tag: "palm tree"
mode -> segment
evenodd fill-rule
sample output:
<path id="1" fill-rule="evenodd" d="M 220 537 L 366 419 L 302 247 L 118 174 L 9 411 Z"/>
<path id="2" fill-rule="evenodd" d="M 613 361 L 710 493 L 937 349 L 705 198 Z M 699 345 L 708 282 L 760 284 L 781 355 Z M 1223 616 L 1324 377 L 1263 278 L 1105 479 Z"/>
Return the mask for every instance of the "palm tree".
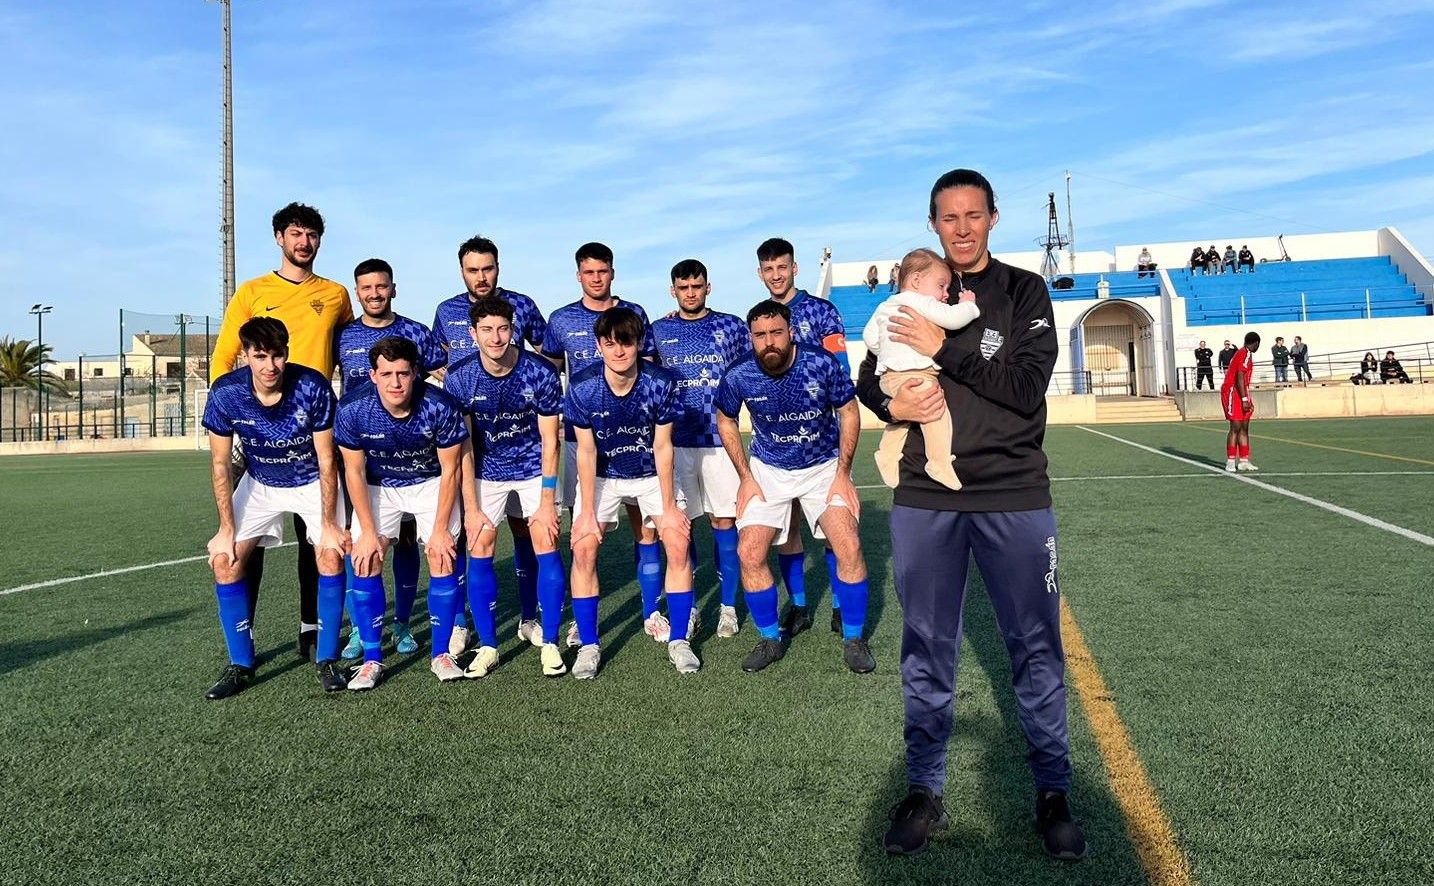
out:
<path id="1" fill-rule="evenodd" d="M 51 345 L 44 345 L 43 349 L 28 340 L 15 340 L 5 337 L 0 339 L 0 387 L 23 387 L 35 389 L 37 385 L 36 367 L 51 362 Z M 48 391 L 64 394 L 68 393 L 67 385 L 61 378 L 52 372 L 42 369 L 39 375 L 39 383 Z"/>

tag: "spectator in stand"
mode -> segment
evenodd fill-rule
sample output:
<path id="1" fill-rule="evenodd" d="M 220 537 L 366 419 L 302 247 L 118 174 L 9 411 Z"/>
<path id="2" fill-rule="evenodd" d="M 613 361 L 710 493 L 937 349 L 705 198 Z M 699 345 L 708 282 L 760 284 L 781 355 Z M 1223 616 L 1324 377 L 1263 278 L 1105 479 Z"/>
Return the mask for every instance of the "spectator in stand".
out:
<path id="1" fill-rule="evenodd" d="M 1228 369 L 1231 361 L 1235 355 L 1237 350 L 1229 340 L 1225 340 L 1223 350 L 1219 353 L 1218 360 L 1219 366 L 1223 374 Z"/>
<path id="2" fill-rule="evenodd" d="M 879 273 L 876 265 L 871 265 L 867 273 L 866 284 L 870 292 L 874 293 L 879 285 Z"/>
<path id="3" fill-rule="evenodd" d="M 1289 353 L 1292 359 L 1297 381 L 1313 381 L 1308 366 L 1308 348 L 1300 336 L 1295 336 Z"/>
<path id="4" fill-rule="evenodd" d="M 1412 383 L 1412 380 L 1402 367 L 1394 352 L 1389 350 L 1379 364 L 1380 379 L 1384 384 L 1401 383 Z"/>
<path id="5" fill-rule="evenodd" d="M 1203 273 L 1207 272 L 1207 266 L 1205 258 L 1205 254 L 1197 245 L 1193 250 L 1190 259 L 1190 266 L 1192 277 L 1197 268 Z"/>
<path id="6" fill-rule="evenodd" d="M 1205 253 L 1206 271 L 1207 274 L 1219 274 L 1223 272 L 1221 257 L 1214 244 L 1211 244 Z"/>
<path id="7" fill-rule="evenodd" d="M 1196 390 L 1200 390 L 1202 381 L 1208 381 L 1211 391 L 1216 390 L 1213 381 L 1213 373 L 1211 361 L 1214 353 L 1207 345 L 1205 341 L 1201 340 L 1198 347 L 1194 351 L 1197 370 L 1196 381 Z"/>
<path id="8" fill-rule="evenodd" d="M 1351 382 L 1357 385 L 1362 384 L 1373 384 L 1378 372 L 1378 361 L 1371 352 L 1366 352 L 1361 362 L 1360 371 L 1351 377 Z"/>
<path id="9" fill-rule="evenodd" d="M 899 273 L 900 265 L 896 264 L 892 266 L 889 277 L 889 292 L 895 293 L 897 290 L 899 279 Z"/>
<path id="10" fill-rule="evenodd" d="M 1223 268 L 1229 269 L 1231 273 L 1238 273 L 1237 255 L 1231 244 L 1227 244 L 1223 256 Z"/>
<path id="11" fill-rule="evenodd" d="M 1290 352 L 1284 344 L 1284 338 L 1277 336 L 1275 343 L 1271 350 L 1272 365 L 1276 383 L 1286 383 Z"/>
<path id="12" fill-rule="evenodd" d="M 1137 259 L 1137 266 L 1138 278 L 1143 277 L 1147 274 L 1153 278 L 1155 275 L 1156 265 L 1153 261 L 1148 248 L 1143 247 Z"/>
<path id="13" fill-rule="evenodd" d="M 1255 269 L 1255 260 L 1253 254 L 1250 250 L 1247 245 L 1243 245 L 1238 255 L 1238 267 L 1247 267 L 1249 273 L 1254 273 Z"/>

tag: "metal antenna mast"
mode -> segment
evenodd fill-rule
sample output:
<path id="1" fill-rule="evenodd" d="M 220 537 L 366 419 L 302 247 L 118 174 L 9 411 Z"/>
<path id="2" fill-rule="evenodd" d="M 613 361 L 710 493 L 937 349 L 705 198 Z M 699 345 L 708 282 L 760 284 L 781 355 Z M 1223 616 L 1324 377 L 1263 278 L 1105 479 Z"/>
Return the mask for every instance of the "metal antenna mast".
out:
<path id="1" fill-rule="evenodd" d="M 221 309 L 226 308 L 236 289 L 235 254 L 235 227 L 233 153 L 233 110 L 232 87 L 231 20 L 231 0 L 218 0 L 222 8 L 223 54 L 223 132 L 222 145 L 223 161 L 221 195 L 222 287 Z"/>
<path id="2" fill-rule="evenodd" d="M 1067 203 L 1067 228 L 1069 244 L 1069 274 L 1075 275 L 1076 256 L 1073 217 L 1071 198 L 1071 185 L 1072 177 L 1068 169 L 1065 174 Z"/>
<path id="3" fill-rule="evenodd" d="M 1057 209 L 1055 199 L 1055 192 L 1048 192 L 1048 233 L 1045 237 L 1036 241 L 1045 250 L 1041 268 L 1042 275 L 1048 282 L 1053 281 L 1059 273 L 1059 252 L 1071 242 L 1060 233 Z"/>

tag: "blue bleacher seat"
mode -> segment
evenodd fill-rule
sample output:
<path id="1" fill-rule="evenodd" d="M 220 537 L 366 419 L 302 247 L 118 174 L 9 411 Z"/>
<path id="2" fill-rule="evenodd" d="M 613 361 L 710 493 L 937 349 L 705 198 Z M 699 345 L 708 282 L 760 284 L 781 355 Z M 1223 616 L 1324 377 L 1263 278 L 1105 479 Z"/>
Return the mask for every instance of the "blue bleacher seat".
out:
<path id="1" fill-rule="evenodd" d="M 1254 273 L 1213 275 L 1193 274 L 1187 267 L 1168 270 L 1176 294 L 1186 299 L 1186 315 L 1189 325 L 1224 325 L 1245 322 L 1276 322 L 1374 317 L 1428 316 L 1431 308 L 1387 256 L 1267 263 L 1258 265 Z M 1241 315 L 1242 298 L 1244 310 L 1243 322 Z"/>

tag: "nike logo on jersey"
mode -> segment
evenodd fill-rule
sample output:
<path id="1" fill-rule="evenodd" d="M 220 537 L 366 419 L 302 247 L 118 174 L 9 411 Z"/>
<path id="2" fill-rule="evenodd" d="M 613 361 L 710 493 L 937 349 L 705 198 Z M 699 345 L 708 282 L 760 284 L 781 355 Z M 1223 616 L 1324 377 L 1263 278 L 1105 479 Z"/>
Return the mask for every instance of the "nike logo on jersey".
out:
<path id="1" fill-rule="evenodd" d="M 270 312 L 277 310 L 281 306 L 266 306 L 264 310 Z"/>

